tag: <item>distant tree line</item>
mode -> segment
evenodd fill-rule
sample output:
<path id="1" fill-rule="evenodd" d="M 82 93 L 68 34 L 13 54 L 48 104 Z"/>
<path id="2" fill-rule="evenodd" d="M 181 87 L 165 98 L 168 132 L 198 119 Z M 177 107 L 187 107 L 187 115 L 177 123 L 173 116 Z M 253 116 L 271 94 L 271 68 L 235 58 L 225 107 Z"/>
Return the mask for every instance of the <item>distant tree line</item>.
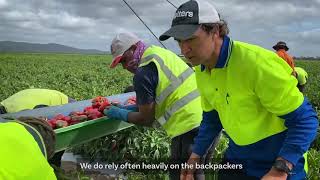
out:
<path id="1" fill-rule="evenodd" d="M 302 56 L 300 57 L 292 57 L 296 60 L 320 60 L 320 56 L 314 57 L 306 57 Z"/>

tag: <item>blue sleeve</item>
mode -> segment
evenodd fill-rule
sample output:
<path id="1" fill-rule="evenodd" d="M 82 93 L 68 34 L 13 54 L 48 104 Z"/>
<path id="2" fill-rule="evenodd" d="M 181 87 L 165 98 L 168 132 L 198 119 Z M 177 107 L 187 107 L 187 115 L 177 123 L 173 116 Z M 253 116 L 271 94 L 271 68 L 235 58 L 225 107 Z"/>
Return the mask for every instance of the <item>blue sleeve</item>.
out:
<path id="1" fill-rule="evenodd" d="M 133 79 L 134 87 L 136 94 L 137 104 L 140 105 L 149 104 L 155 101 L 156 95 L 156 88 L 158 84 L 158 73 L 156 65 L 153 63 L 149 63 L 148 65 L 141 67 L 138 68 Z"/>
<path id="2" fill-rule="evenodd" d="M 307 151 L 311 143 L 315 138 L 317 132 L 317 128 L 319 124 L 318 120 L 317 115 L 311 104 L 309 102 L 305 96 L 303 103 L 294 111 L 285 115 L 279 117 L 285 119 L 285 124 L 288 129 L 287 135 L 285 139 L 284 143 L 281 149 L 280 148 L 279 156 L 289 161 L 295 166 L 298 161 L 300 157 Z"/>
<path id="3" fill-rule="evenodd" d="M 218 111 L 213 110 L 209 112 L 203 112 L 203 117 L 202 121 L 200 125 L 198 134 L 195 138 L 194 140 L 194 144 L 192 149 L 193 153 L 198 154 L 196 155 L 203 156 L 206 152 L 207 150 L 213 142 L 213 141 L 222 129 L 222 126 L 218 115 Z"/>

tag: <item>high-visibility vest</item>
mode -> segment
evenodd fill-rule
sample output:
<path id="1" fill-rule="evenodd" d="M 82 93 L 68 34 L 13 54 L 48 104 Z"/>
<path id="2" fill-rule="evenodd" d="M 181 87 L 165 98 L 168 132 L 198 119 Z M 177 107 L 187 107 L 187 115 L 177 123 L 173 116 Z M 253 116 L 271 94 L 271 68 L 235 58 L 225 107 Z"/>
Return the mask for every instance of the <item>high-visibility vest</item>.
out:
<path id="1" fill-rule="evenodd" d="M 298 83 L 300 85 L 305 85 L 307 83 L 308 75 L 308 74 L 303 68 L 299 67 L 295 67 L 295 72 L 296 70 Z"/>
<path id="2" fill-rule="evenodd" d="M 199 126 L 202 119 L 201 99 L 198 92 L 196 82 L 194 71 L 184 61 L 171 51 L 155 46 L 151 46 L 145 50 L 139 65 L 140 68 L 152 62 L 156 65 L 158 73 L 158 84 L 156 90 L 156 94 L 155 117 L 165 130 L 170 137 L 172 138 L 185 133 Z"/>
<path id="3" fill-rule="evenodd" d="M 54 106 L 68 103 L 68 97 L 64 94 L 60 92 L 55 90 L 43 89 L 27 89 L 20 91 L 4 100 L 0 104 L 5 107 L 7 113 L 11 113 L 18 112 L 23 110 L 27 110 L 34 109 L 35 106 L 40 105 Z"/>
<path id="4" fill-rule="evenodd" d="M 1 146 L 0 151 L 0 179 L 7 180 L 56 180 L 56 175 L 55 177 L 54 171 L 47 161 L 46 156 L 46 152 L 45 148 L 44 143 L 40 134 L 31 126 L 21 122 L 7 122 L 5 123 L 0 123 L 0 142 Z"/>

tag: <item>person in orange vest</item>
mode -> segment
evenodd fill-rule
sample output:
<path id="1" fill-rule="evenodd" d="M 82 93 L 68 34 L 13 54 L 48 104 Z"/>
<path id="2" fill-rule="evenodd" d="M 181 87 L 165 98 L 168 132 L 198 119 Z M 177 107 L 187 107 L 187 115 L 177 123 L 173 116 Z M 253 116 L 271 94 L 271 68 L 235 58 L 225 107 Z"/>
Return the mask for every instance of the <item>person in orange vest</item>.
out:
<path id="1" fill-rule="evenodd" d="M 296 76 L 295 70 L 294 67 L 295 67 L 293 58 L 286 52 L 289 50 L 289 49 L 286 44 L 285 42 L 281 41 L 279 41 L 275 46 L 274 44 L 273 49 L 277 51 L 276 52 L 278 55 L 280 57 L 287 62 L 289 66 L 293 69 L 293 75 Z"/>

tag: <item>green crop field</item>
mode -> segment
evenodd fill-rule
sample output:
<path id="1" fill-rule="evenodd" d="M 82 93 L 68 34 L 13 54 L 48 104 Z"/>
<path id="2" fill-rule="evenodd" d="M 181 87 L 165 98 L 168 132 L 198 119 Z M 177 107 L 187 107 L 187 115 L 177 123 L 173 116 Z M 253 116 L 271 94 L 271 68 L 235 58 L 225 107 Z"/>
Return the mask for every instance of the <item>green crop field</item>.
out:
<path id="1" fill-rule="evenodd" d="M 52 54 L 0 54 L 0 70 L 1 78 L 0 99 L 3 99 L 20 90 L 28 88 L 45 88 L 58 90 L 65 93 L 65 94 L 78 100 L 85 100 L 100 95 L 105 95 L 105 96 L 121 92 L 125 86 L 131 84 L 131 74 L 118 68 L 113 70 L 107 67 L 111 61 L 111 57 L 107 55 L 86 55 Z"/>
<path id="2" fill-rule="evenodd" d="M 77 100 L 86 100 L 100 95 L 107 96 L 120 93 L 128 86 L 132 84 L 132 75 L 119 67 L 112 69 L 108 67 L 111 61 L 111 56 L 107 55 L 88 55 L 66 54 L 8 54 L 4 53 L 0 55 L 0 101 L 21 90 L 29 88 L 45 88 L 58 90 Z M 106 160 L 121 159 L 127 158 L 133 160 L 148 160 L 148 158 L 159 159 L 166 159 L 169 155 L 169 141 L 162 131 L 156 130 L 156 131 L 138 127 L 134 127 L 122 132 L 108 136 L 103 139 L 95 140 L 88 144 L 77 147 L 74 151 L 79 152 L 92 158 L 98 157 Z M 309 73 L 309 78 L 305 94 L 310 100 L 319 113 L 320 111 L 320 61 L 312 61 L 296 60 L 296 66 L 302 67 Z M 312 146 L 308 160 L 309 162 L 309 178 L 313 180 L 319 178 L 320 174 L 320 138 L 318 137 L 316 141 Z M 217 151 L 221 154 L 227 145 L 223 140 Z M 114 144 L 110 142 L 117 142 L 117 149 L 111 148 Z M 131 179 L 140 179 L 136 177 L 144 176 L 139 174 Z"/>

